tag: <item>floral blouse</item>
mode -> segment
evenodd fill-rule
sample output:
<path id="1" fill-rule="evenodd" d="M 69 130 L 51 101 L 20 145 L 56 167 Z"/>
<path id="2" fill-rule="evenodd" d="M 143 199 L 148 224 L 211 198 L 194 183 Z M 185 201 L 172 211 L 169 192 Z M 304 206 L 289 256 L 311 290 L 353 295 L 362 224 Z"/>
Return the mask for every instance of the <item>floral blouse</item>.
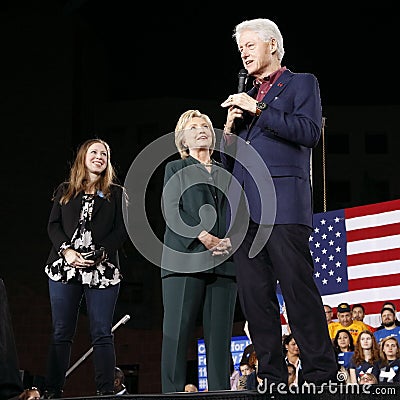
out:
<path id="1" fill-rule="evenodd" d="M 109 262 L 107 256 L 104 260 L 92 267 L 84 268 L 76 268 L 68 264 L 62 255 L 63 251 L 69 247 L 81 253 L 85 253 L 95 249 L 90 228 L 91 217 L 93 210 L 95 195 L 85 194 L 82 199 L 82 204 L 78 226 L 72 238 L 70 243 L 64 241 L 59 250 L 60 258 L 55 261 L 51 264 L 46 265 L 45 270 L 46 274 L 54 281 L 60 281 L 64 283 L 78 283 L 87 285 L 94 288 L 105 288 L 111 285 L 117 284 L 121 281 L 122 277 L 120 270 L 115 266 Z"/>

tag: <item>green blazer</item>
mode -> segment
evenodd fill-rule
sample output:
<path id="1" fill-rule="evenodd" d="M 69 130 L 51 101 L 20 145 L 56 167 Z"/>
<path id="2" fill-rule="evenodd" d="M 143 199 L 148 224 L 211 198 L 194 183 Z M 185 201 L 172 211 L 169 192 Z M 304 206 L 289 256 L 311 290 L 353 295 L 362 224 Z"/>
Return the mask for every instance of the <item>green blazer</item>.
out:
<path id="1" fill-rule="evenodd" d="M 229 256 L 212 256 L 211 252 L 197 238 L 201 231 L 205 230 L 217 237 L 224 238 L 227 231 L 227 212 L 228 203 L 226 196 L 231 175 L 223 167 L 221 163 L 214 161 L 210 174 L 204 165 L 190 155 L 188 158 L 168 162 L 165 169 L 162 199 L 163 211 L 166 225 L 161 263 L 161 271 L 162 277 L 172 274 L 181 273 L 197 273 L 202 272 L 233 276 L 235 275 L 234 265 Z"/>

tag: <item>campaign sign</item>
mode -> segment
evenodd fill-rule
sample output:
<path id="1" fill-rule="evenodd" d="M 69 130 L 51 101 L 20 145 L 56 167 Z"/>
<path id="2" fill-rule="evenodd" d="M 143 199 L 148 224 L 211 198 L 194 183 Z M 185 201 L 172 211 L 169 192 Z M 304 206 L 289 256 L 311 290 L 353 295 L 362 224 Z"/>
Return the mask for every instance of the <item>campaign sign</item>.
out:
<path id="1" fill-rule="evenodd" d="M 204 339 L 198 339 L 198 387 L 199 391 L 204 391 L 208 389 L 207 380 L 206 355 L 206 351 L 204 341 Z M 239 366 L 242 355 L 245 348 L 247 346 L 251 343 L 247 336 L 236 336 L 231 338 L 231 352 L 234 365 L 235 369 L 239 371 Z"/>

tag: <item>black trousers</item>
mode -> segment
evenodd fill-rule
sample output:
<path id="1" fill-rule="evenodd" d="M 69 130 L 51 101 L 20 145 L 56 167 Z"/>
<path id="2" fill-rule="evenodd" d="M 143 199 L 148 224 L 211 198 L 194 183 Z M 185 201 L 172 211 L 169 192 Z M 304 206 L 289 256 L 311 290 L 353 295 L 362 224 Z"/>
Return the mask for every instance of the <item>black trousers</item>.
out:
<path id="1" fill-rule="evenodd" d="M 287 383 L 287 370 L 282 350 L 282 335 L 279 304 L 276 293 L 276 285 L 279 280 L 286 309 L 290 328 L 299 347 L 303 373 L 305 380 L 317 384 L 336 379 L 337 365 L 334 351 L 329 336 L 321 297 L 313 279 L 313 265 L 308 243 L 311 228 L 301 225 L 276 225 L 272 227 L 262 226 L 250 221 L 247 233 L 242 243 L 234 255 L 237 276 L 238 292 L 242 310 L 248 322 L 250 335 L 258 358 L 258 376 L 263 379 L 267 378 L 268 383 Z M 259 229 L 263 229 L 265 235 L 271 234 L 261 250 L 254 258 L 249 258 L 249 250 Z"/>
<path id="2" fill-rule="evenodd" d="M 2 279 L 0 279 L 0 359 L 0 400 L 8 399 L 21 394 L 23 390 L 23 385 L 19 370 L 19 365 L 13 331 L 6 290 Z"/>

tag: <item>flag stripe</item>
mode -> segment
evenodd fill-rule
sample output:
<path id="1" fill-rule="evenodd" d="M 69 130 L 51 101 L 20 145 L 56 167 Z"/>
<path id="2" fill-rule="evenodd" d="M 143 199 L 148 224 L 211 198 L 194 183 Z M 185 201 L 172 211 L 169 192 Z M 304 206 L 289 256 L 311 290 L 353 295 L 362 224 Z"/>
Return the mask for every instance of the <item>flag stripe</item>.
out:
<path id="1" fill-rule="evenodd" d="M 382 237 L 387 236 L 396 235 L 400 235 L 400 223 L 393 223 L 391 224 L 383 225 L 379 226 L 375 226 L 368 228 L 360 229 L 356 229 L 351 231 L 347 230 L 347 234 L 346 234 L 348 242 L 352 242 L 362 240 Z"/>
<path id="2" fill-rule="evenodd" d="M 353 291 L 345 293 L 339 293 L 328 295 L 322 296 L 323 303 L 335 307 L 342 302 L 346 302 L 350 304 L 360 303 L 366 306 L 366 312 L 370 313 L 371 302 L 377 304 L 373 307 L 378 307 L 379 310 L 382 308 L 382 303 L 391 299 L 396 305 L 396 301 L 399 309 L 400 307 L 399 298 L 400 290 L 400 286 L 391 286 L 389 287 L 368 289 Z M 380 309 L 378 306 L 380 305 Z"/>
<path id="3" fill-rule="evenodd" d="M 369 239 L 348 243 L 347 248 L 347 254 L 350 255 L 360 253 L 371 252 L 398 248 L 400 243 L 400 235 L 396 235 L 394 236 L 390 236 L 381 238 L 373 239 Z"/>
<path id="4" fill-rule="evenodd" d="M 349 280 L 352 279 L 357 279 L 367 277 L 376 276 L 389 275 L 393 274 L 400 273 L 400 261 L 396 260 L 384 262 L 380 261 L 376 263 L 369 263 L 365 264 L 355 265 L 348 269 L 348 276 Z"/>
<path id="5" fill-rule="evenodd" d="M 346 230 L 351 231 L 358 229 L 362 229 L 367 228 L 373 226 L 383 226 L 387 224 L 395 223 L 400 222 L 400 211 L 399 210 L 393 211 L 383 213 L 350 218 L 346 216 Z M 347 214 L 345 209 L 345 215 Z"/>
<path id="6" fill-rule="evenodd" d="M 400 274 L 394 274 L 389 277 L 387 276 L 376 276 L 372 279 L 369 277 L 359 279 L 355 279 L 349 280 L 348 288 L 350 291 L 364 289 L 368 289 L 378 287 L 387 287 L 395 285 L 400 285 Z"/>
<path id="7" fill-rule="evenodd" d="M 350 255 L 347 258 L 349 266 L 372 263 L 383 262 L 387 261 L 400 260 L 400 249 L 392 249 L 390 250 L 376 251 Z"/>
<path id="8" fill-rule="evenodd" d="M 396 309 L 400 309 L 400 303 L 398 299 L 394 299 L 388 298 L 390 299 L 385 299 L 384 301 L 370 302 L 363 302 L 363 304 L 368 312 L 368 314 L 380 314 L 382 307 L 383 303 L 387 301 L 389 301 L 396 305 Z"/>
<path id="9" fill-rule="evenodd" d="M 390 201 L 372 204 L 361 206 L 349 208 L 345 209 L 345 215 L 347 220 L 348 219 L 368 215 L 388 212 L 393 211 L 400 211 L 400 199 Z"/>

